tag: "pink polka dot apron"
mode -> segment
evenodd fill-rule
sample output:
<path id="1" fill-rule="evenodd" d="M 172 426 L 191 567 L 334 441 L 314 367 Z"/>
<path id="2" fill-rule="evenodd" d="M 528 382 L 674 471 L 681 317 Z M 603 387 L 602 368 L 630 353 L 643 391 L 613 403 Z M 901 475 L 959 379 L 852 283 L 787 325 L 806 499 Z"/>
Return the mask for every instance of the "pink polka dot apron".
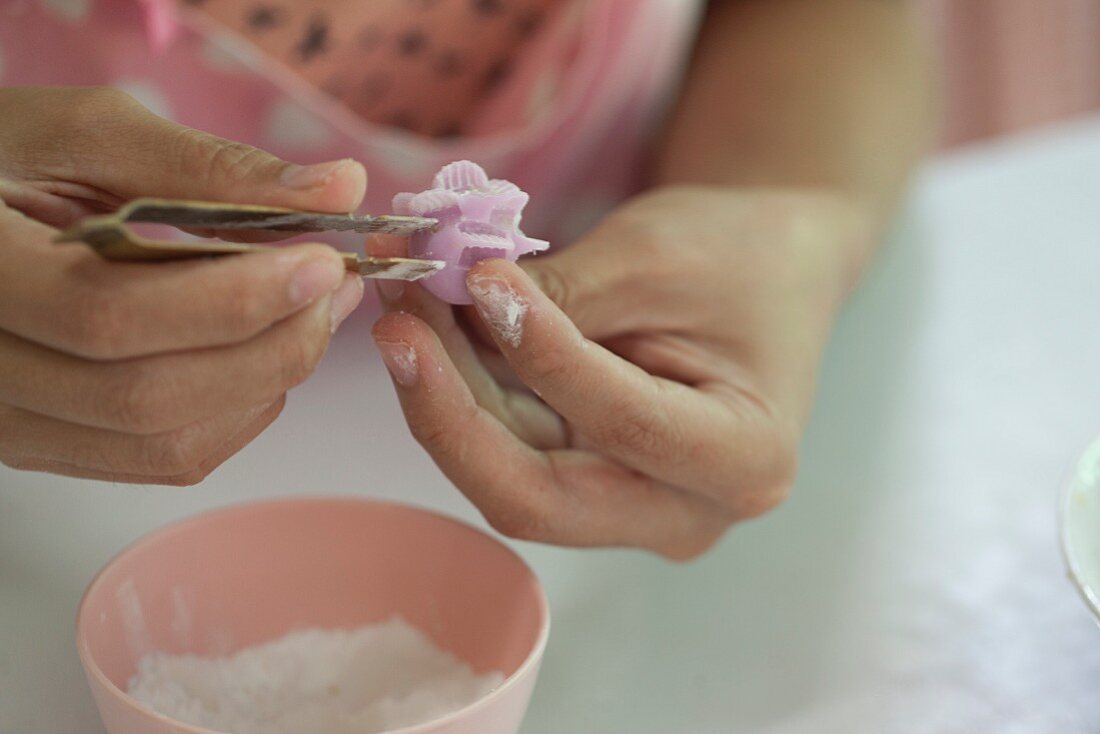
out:
<path id="1" fill-rule="evenodd" d="M 574 238 L 617 202 L 639 188 L 645 154 L 675 88 L 692 39 L 700 3 L 693 0 L 333 0 L 208 0 L 177 6 L 156 0 L 0 0 L 0 85 L 112 84 L 130 93 L 154 111 L 182 123 L 256 145 L 300 163 L 348 157 L 363 161 L 371 175 L 365 210 L 385 213 L 395 192 L 420 190 L 443 163 L 464 158 L 480 162 L 492 176 L 512 180 L 532 195 L 524 220 L 526 232 L 559 244 Z"/>

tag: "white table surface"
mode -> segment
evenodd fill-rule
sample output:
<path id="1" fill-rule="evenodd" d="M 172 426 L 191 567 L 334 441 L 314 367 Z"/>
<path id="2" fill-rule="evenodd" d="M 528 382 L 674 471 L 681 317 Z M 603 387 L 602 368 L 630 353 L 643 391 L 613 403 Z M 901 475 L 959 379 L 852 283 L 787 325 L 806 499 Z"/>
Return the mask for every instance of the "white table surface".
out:
<path id="1" fill-rule="evenodd" d="M 551 641 L 524 734 L 583 732 L 673 733 L 1100 732 L 1100 632 L 1065 578 L 1055 539 L 1058 487 L 1078 452 L 1100 429 L 1100 119 L 1059 129 L 963 152 L 932 163 L 918 185 L 910 211 L 841 321 L 829 352 L 796 492 L 779 511 L 736 530 L 706 559 L 681 568 L 635 552 L 571 551 L 523 544 L 520 549 L 547 586 L 554 614 Z M 352 493 L 410 500 L 481 522 L 408 437 L 367 332 L 371 315 L 363 311 L 344 327 L 316 376 L 292 394 L 287 410 L 274 427 L 199 487 L 183 489 L 108 485 L 0 470 L 0 731 L 4 734 L 98 734 L 102 732 L 74 650 L 72 624 L 80 592 L 98 567 L 130 540 L 168 521 L 242 499 L 304 493 Z"/>

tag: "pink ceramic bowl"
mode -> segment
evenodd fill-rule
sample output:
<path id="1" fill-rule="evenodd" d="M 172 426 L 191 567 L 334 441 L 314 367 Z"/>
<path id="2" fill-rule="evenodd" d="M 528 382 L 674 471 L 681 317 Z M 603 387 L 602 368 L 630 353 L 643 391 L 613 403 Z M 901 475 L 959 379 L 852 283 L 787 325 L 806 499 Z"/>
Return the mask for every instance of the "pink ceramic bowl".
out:
<path id="1" fill-rule="evenodd" d="M 397 613 L 480 673 L 498 669 L 507 677 L 504 684 L 482 699 L 444 718 L 399 730 L 401 734 L 516 734 L 537 676 L 549 629 L 548 605 L 538 581 L 521 559 L 500 542 L 465 524 L 413 507 L 360 499 L 310 498 L 248 504 L 213 511 L 158 530 L 121 552 L 93 579 L 80 605 L 77 622 L 78 651 L 108 734 L 215 734 L 209 730 L 171 720 L 134 701 L 124 692 L 141 656 L 150 651 L 218 656 L 281 636 L 299 627 L 348 628 L 379 622 Z"/>

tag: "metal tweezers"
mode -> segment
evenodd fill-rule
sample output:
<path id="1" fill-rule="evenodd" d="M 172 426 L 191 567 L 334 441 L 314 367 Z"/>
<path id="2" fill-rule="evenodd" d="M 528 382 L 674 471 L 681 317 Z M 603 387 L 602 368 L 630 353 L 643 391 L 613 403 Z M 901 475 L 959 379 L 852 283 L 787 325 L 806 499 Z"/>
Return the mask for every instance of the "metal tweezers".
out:
<path id="1" fill-rule="evenodd" d="M 407 235 L 434 229 L 438 224 L 436 219 L 406 216 L 383 216 L 321 213 L 255 205 L 241 205 L 199 201 L 141 198 L 129 202 L 112 214 L 87 217 L 54 238 L 59 243 L 84 242 L 107 260 L 143 262 L 175 260 L 246 253 L 274 249 L 270 246 L 208 240 L 198 241 L 169 241 L 139 237 L 126 223 L 156 223 L 182 228 L 247 231 L 306 232 L 349 231 L 367 234 Z M 392 257 L 386 258 L 364 257 L 352 252 L 340 252 L 348 269 L 365 277 L 413 281 L 444 268 L 444 261 Z"/>

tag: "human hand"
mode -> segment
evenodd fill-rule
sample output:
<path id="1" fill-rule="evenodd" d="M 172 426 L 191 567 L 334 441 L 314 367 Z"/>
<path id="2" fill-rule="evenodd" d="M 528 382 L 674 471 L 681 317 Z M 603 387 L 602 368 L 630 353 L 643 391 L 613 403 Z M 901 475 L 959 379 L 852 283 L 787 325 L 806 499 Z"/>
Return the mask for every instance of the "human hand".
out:
<path id="1" fill-rule="evenodd" d="M 498 260 L 479 263 L 466 280 L 476 305 L 466 312 L 453 310 L 414 285 L 378 284 L 389 311 L 374 327 L 374 336 L 391 374 L 410 429 L 438 465 L 500 532 L 513 537 L 574 546 L 631 546 L 651 549 L 673 559 L 689 559 L 710 547 L 732 523 L 773 509 L 787 495 L 795 473 L 797 448 L 811 404 L 817 367 L 833 316 L 854 279 L 871 237 L 870 217 L 852 201 L 826 192 L 679 187 L 649 193 L 625 204 L 569 249 L 517 265 Z"/>
<path id="2" fill-rule="evenodd" d="M 12 467 L 108 480 L 166 484 L 194 484 L 260 433 L 281 411 L 287 390 L 307 378 L 325 351 L 332 331 L 362 298 L 362 280 L 346 274 L 340 257 L 328 246 L 309 244 L 222 259 L 153 264 L 109 263 L 82 246 L 52 244 L 56 230 L 85 215 L 109 210 L 134 197 L 151 196 L 264 204 L 334 212 L 353 211 L 363 198 L 367 178 L 360 164 L 344 161 L 307 167 L 288 164 L 267 153 L 171 123 L 152 114 L 127 95 L 110 89 L 0 88 L 0 460 Z"/>

